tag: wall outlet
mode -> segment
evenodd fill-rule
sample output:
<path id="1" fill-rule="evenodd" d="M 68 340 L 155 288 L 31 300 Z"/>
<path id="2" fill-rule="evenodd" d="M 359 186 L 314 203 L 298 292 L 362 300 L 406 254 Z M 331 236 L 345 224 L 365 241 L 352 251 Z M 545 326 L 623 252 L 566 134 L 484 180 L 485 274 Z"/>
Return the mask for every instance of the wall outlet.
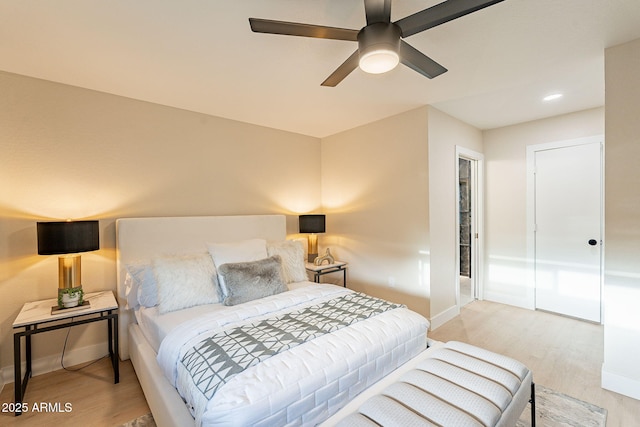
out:
<path id="1" fill-rule="evenodd" d="M 393 287 L 392 288 L 396 287 L 396 278 L 392 276 L 391 276 L 389 277 L 388 278 L 388 283 L 389 287 Z"/>

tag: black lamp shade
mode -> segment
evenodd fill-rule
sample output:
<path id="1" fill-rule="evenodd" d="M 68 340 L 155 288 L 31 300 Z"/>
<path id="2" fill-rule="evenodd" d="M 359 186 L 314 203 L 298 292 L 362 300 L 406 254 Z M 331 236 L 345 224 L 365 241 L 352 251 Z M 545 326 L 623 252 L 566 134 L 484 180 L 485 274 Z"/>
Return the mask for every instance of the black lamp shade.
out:
<path id="1" fill-rule="evenodd" d="M 68 254 L 99 250 L 99 222 L 95 220 L 93 221 L 44 222 L 37 222 L 38 254 L 44 255 Z"/>
<path id="2" fill-rule="evenodd" d="M 325 233 L 325 214 L 312 214 L 310 215 L 299 215 L 299 233 Z"/>

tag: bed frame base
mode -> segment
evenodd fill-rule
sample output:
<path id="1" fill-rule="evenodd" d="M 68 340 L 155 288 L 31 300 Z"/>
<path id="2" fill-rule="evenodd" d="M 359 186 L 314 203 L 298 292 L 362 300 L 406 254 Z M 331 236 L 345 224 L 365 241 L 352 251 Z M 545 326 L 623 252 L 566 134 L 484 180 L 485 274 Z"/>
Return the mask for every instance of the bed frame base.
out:
<path id="1" fill-rule="evenodd" d="M 131 325 L 129 332 L 129 340 L 130 358 L 148 404 L 158 427 L 182 427 L 193 426 L 195 422 L 184 402 L 165 377 L 155 359 L 156 354 L 148 343 L 137 325 Z"/>

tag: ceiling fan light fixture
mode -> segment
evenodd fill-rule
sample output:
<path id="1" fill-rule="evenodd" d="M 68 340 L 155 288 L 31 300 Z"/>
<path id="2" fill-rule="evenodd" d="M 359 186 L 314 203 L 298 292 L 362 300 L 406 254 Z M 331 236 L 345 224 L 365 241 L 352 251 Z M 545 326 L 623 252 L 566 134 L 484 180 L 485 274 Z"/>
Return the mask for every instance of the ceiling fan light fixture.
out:
<path id="1" fill-rule="evenodd" d="M 359 67 L 364 71 L 368 73 L 377 74 L 388 72 L 397 66 L 400 61 L 399 54 L 401 30 L 397 26 L 391 23 L 377 23 L 365 27 L 358 33 L 359 51 Z"/>
<path id="2" fill-rule="evenodd" d="M 365 72 L 373 74 L 379 74 L 387 72 L 391 70 L 397 66 L 399 62 L 399 55 L 394 51 L 386 49 L 377 49 L 366 53 L 360 56 L 359 63 L 359 67 Z"/>
<path id="3" fill-rule="evenodd" d="M 391 70 L 401 62 L 409 68 L 430 79 L 445 73 L 447 69 L 401 39 L 421 32 L 501 2 L 505 0 L 447 0 L 403 18 L 395 22 L 391 22 L 391 0 L 363 0 L 367 25 L 359 30 L 301 23 L 255 18 L 248 18 L 253 32 L 358 42 L 358 50 L 354 52 L 322 82 L 321 86 L 334 87 L 344 79 L 359 66 L 364 71 L 370 73 L 384 73 Z"/>

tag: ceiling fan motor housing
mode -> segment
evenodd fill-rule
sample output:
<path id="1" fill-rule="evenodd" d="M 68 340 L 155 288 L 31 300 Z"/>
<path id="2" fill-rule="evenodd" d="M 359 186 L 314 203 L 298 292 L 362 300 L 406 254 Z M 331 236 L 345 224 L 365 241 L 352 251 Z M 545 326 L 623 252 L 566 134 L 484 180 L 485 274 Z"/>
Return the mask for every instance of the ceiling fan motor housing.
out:
<path id="1" fill-rule="evenodd" d="M 367 26 L 361 29 L 357 36 L 359 47 L 359 64 L 363 71 L 371 73 L 382 73 L 392 69 L 399 63 L 399 57 L 401 30 L 398 26 L 392 23 L 379 22 Z"/>

